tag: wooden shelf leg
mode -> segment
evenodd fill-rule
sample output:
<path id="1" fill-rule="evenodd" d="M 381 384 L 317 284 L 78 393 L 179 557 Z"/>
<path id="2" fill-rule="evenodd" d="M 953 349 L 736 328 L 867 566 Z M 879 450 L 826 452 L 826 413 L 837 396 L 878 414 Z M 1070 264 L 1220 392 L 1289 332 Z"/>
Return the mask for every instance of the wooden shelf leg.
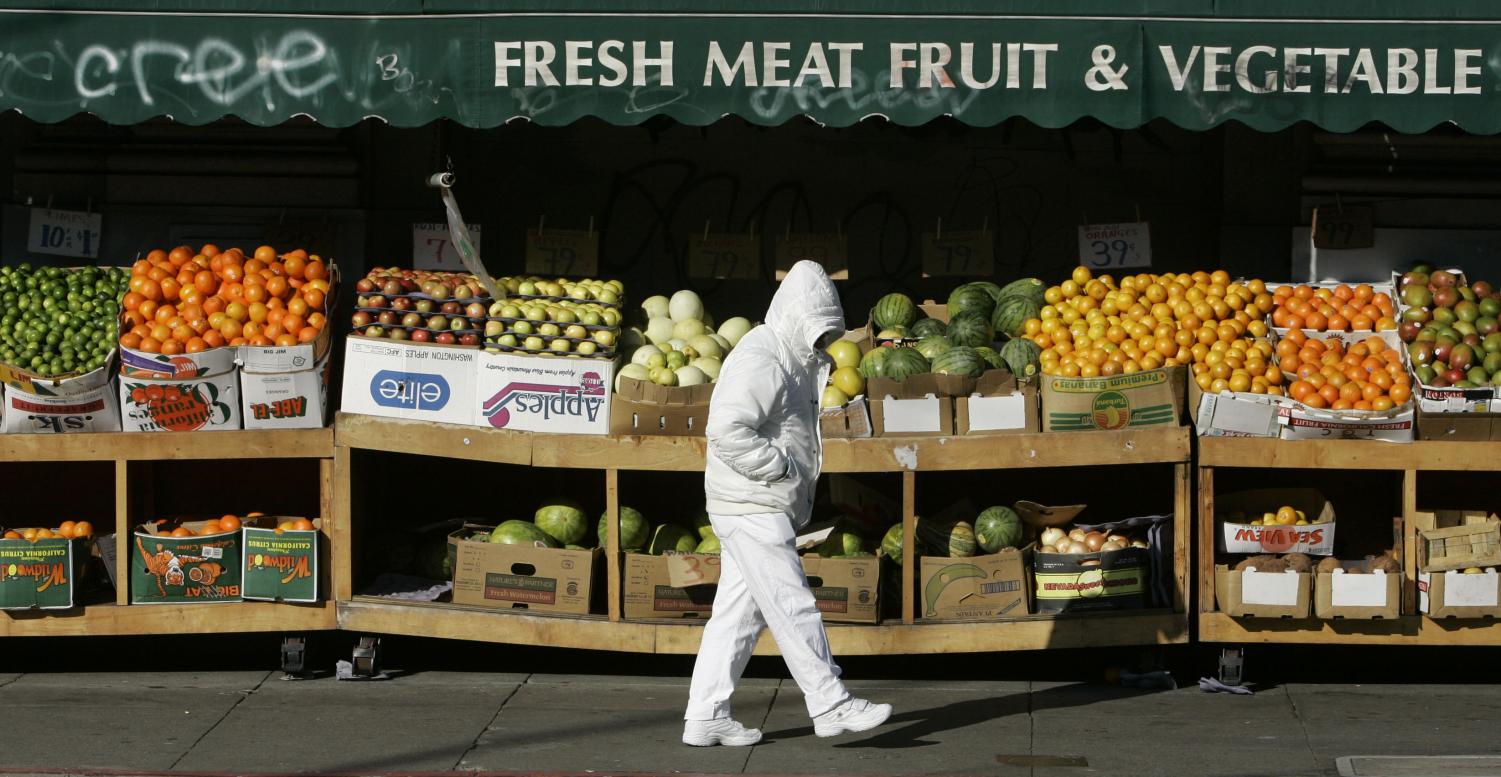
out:
<path id="1" fill-rule="evenodd" d="M 1214 467 L 1200 466 L 1198 470 L 1198 493 L 1197 548 L 1198 612 L 1213 612 L 1215 608 L 1214 573 L 1214 553 L 1216 542 L 1214 519 Z M 1186 553 L 1183 557 L 1186 563 L 1188 557 Z"/>
<path id="2" fill-rule="evenodd" d="M 325 493 L 331 492 L 330 498 L 331 502 L 325 509 L 324 517 L 331 518 L 331 525 L 326 528 L 331 540 L 332 577 L 331 581 L 333 598 L 336 603 L 344 603 L 352 600 L 353 578 L 352 507 L 351 503 L 352 495 L 351 449 L 343 446 L 335 446 L 333 460 L 324 460 L 325 472 Z"/>
<path id="3" fill-rule="evenodd" d="M 916 605 L 916 585 L 919 562 L 916 537 L 915 488 L 915 473 L 910 470 L 903 470 L 902 477 L 903 564 L 901 565 L 902 593 L 902 623 L 913 624 Z"/>
<path id="4" fill-rule="evenodd" d="M 125 460 L 115 460 L 115 534 L 116 552 L 115 557 L 116 605 L 128 605 L 130 600 L 129 591 L 131 542 L 131 497 L 129 471 L 132 463 Z"/>
<path id="5" fill-rule="evenodd" d="M 613 468 L 605 470 L 607 523 L 609 527 L 609 535 L 606 542 L 608 618 L 611 622 L 621 621 L 622 616 L 623 598 L 622 561 L 620 541 L 622 536 L 619 505 L 619 470 Z"/>
<path id="6" fill-rule="evenodd" d="M 1174 562 L 1174 612 L 1188 612 L 1187 601 L 1190 582 L 1192 522 L 1194 511 L 1192 484 L 1192 465 L 1186 462 L 1174 463 Z"/>
<path id="7" fill-rule="evenodd" d="M 1418 470 L 1404 470 L 1403 477 L 1402 512 L 1403 528 L 1403 595 L 1401 613 L 1413 615 L 1418 614 L 1417 579 L 1418 560 L 1416 526 Z"/>

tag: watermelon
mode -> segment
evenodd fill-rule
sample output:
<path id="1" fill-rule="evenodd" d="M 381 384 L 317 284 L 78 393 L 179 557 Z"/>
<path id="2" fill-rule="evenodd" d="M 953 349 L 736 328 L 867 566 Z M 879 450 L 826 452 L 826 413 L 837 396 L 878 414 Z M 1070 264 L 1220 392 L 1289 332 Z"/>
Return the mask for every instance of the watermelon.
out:
<path id="1" fill-rule="evenodd" d="M 984 371 L 986 364 L 973 348 L 957 346 L 948 350 L 932 361 L 930 368 L 932 372 L 940 374 L 977 377 Z"/>
<path id="2" fill-rule="evenodd" d="M 699 554 L 714 554 L 716 555 L 721 553 L 721 548 L 719 539 L 715 536 L 711 535 L 700 542 L 696 547 L 693 552 Z"/>
<path id="3" fill-rule="evenodd" d="M 909 332 L 912 337 L 921 338 L 944 335 L 946 331 L 946 326 L 941 322 L 936 319 L 928 318 L 923 318 L 914 323 L 909 329 Z"/>
<path id="4" fill-rule="evenodd" d="M 951 293 L 947 303 L 948 312 L 951 320 L 962 313 L 975 312 L 989 319 L 997 302 L 985 289 L 966 284 L 954 289 Z"/>
<path id="5" fill-rule="evenodd" d="M 844 557 L 863 550 L 863 539 L 857 534 L 836 529 L 830 533 L 827 539 L 818 546 L 817 553 L 821 558 L 833 558 Z"/>
<path id="6" fill-rule="evenodd" d="M 1028 378 L 1038 373 L 1040 369 L 1040 363 L 1041 347 L 1033 341 L 1024 337 L 1020 337 L 1010 340 L 1001 348 L 1000 355 L 1011 372 L 1019 378 Z"/>
<path id="7" fill-rule="evenodd" d="M 619 509 L 622 528 L 622 536 L 620 546 L 623 550 L 638 551 L 645 547 L 650 537 L 650 525 L 639 511 L 631 507 L 622 505 Z M 606 547 L 609 527 L 608 513 L 604 512 L 600 517 L 597 527 L 597 533 L 600 547 Z"/>
<path id="8" fill-rule="evenodd" d="M 944 523 L 928 520 L 919 520 L 917 529 L 920 542 L 932 555 L 956 558 L 974 556 L 977 547 L 974 529 L 970 523 L 962 521 Z"/>
<path id="9" fill-rule="evenodd" d="M 996 331 L 1014 339 L 1021 335 L 1027 320 L 1040 317 L 1041 303 L 1028 297 L 1013 296 L 1004 298 L 996 306 L 992 319 L 992 323 Z"/>
<path id="10" fill-rule="evenodd" d="M 534 524 L 554 538 L 561 545 L 576 544 L 587 534 L 587 520 L 582 510 L 575 504 L 566 501 L 541 507 L 534 513 Z"/>
<path id="11" fill-rule="evenodd" d="M 979 356 L 986 362 L 988 369 L 1006 369 L 1006 365 L 1004 361 L 994 349 L 988 346 L 981 346 L 974 349 Z"/>
<path id="12" fill-rule="evenodd" d="M 918 352 L 930 361 L 953 347 L 954 343 L 946 336 L 933 336 L 919 341 L 915 347 Z"/>
<path id="13" fill-rule="evenodd" d="M 868 380 L 875 378 L 881 378 L 886 377 L 885 368 L 886 359 L 891 353 L 893 349 L 884 347 L 876 347 L 863 355 L 858 368 L 861 375 Z"/>
<path id="14" fill-rule="evenodd" d="M 697 548 L 700 542 L 695 535 L 682 527 L 675 524 L 661 524 L 655 531 L 647 551 L 649 555 L 665 555 L 672 552 L 681 553 L 691 553 Z"/>
<path id="15" fill-rule="evenodd" d="M 900 522 L 891 526 L 884 535 L 880 547 L 881 553 L 898 564 L 902 564 L 903 558 L 903 526 Z"/>
<path id="16" fill-rule="evenodd" d="M 495 528 L 489 536 L 489 542 L 498 544 L 519 545 L 533 545 L 537 547 L 557 548 L 562 545 L 554 537 L 531 522 L 519 520 L 507 520 Z"/>
<path id="17" fill-rule="evenodd" d="M 878 329 L 886 329 L 896 327 L 910 327 L 917 319 L 919 310 L 910 298 L 903 294 L 896 293 L 886 295 L 879 299 L 871 312 L 872 319 Z"/>
<path id="18" fill-rule="evenodd" d="M 1023 538 L 1023 530 L 1020 518 L 1013 510 L 1005 506 L 993 506 L 981 512 L 975 519 L 974 528 L 978 545 L 986 553 L 995 553 L 1004 548 L 1019 548 Z"/>
<path id="19" fill-rule="evenodd" d="M 1024 278 L 1012 282 L 1001 288 L 1000 293 L 1001 298 L 1019 296 L 1034 300 L 1039 305 L 1043 304 L 1046 285 L 1038 278 Z M 1000 304 L 999 298 L 996 305 Z"/>
<path id="20" fill-rule="evenodd" d="M 917 348 L 894 348 L 892 353 L 887 357 L 885 367 L 886 377 L 893 380 L 901 381 L 913 375 L 926 373 L 930 370 L 929 361 Z"/>
<path id="21" fill-rule="evenodd" d="M 980 289 L 990 296 L 993 301 L 998 301 L 1003 295 L 1002 288 L 994 283 L 987 281 L 977 281 L 964 284 L 960 287 L 956 288 L 955 293 L 961 289 L 973 288 Z"/>
<path id="22" fill-rule="evenodd" d="M 701 539 L 708 539 L 715 536 L 708 514 L 705 512 L 697 515 L 693 520 L 693 528 Z"/>
<path id="23" fill-rule="evenodd" d="M 969 311 L 953 316 L 946 330 L 946 337 L 957 346 L 979 347 L 988 345 L 994 341 L 995 330 L 989 318 L 976 311 Z"/>

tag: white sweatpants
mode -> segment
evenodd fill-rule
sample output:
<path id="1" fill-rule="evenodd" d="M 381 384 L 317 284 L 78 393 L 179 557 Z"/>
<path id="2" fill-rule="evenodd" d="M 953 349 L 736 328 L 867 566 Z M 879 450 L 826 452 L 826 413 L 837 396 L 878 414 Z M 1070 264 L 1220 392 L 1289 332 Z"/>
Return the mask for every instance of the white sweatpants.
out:
<path id="1" fill-rule="evenodd" d="M 802 690 L 810 717 L 828 712 L 849 698 L 829 649 L 826 633 L 795 548 L 795 534 L 788 517 L 779 513 L 709 517 L 721 545 L 721 571 L 711 617 L 706 623 L 692 678 L 685 720 L 709 720 L 731 716 L 731 697 L 763 628 L 769 627 L 792 676 Z"/>

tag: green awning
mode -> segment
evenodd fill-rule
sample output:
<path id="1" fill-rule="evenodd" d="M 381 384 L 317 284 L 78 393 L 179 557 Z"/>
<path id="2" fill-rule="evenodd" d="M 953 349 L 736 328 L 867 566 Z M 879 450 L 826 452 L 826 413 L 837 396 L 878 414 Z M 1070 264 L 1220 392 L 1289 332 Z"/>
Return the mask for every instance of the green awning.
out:
<path id="1" fill-rule="evenodd" d="M 521 119 L 557 126 L 589 116 L 629 125 L 659 114 L 697 126 L 732 115 L 760 124 L 779 124 L 803 115 L 836 127 L 877 115 L 911 126 L 942 116 L 985 127 L 1016 116 L 1053 128 L 1088 116 L 1123 129 L 1161 118 L 1194 130 L 1234 120 L 1267 131 L 1305 120 L 1338 132 L 1378 121 L 1401 132 L 1420 132 L 1447 122 L 1482 135 L 1501 131 L 1501 17 L 1490 0 L 1323 2 L 1284 0 L 1075 0 L 1062 15 L 1049 0 L 932 0 L 826 0 L 814 3 L 684 0 L 502 3 L 459 0 L 163 0 L 113 3 L 53 0 L 0 8 L 0 107 L 51 123 L 85 112 L 120 125 L 163 116 L 194 125 L 232 116 L 263 126 L 306 115 L 327 126 L 346 126 L 373 116 L 402 127 L 444 118 L 478 128 Z"/>

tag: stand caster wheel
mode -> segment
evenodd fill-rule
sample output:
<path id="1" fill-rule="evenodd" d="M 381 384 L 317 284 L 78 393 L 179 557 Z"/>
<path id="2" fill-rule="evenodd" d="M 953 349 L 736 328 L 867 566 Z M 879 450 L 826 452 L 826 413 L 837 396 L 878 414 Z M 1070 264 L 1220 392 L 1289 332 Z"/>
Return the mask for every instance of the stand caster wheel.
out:
<path id="1" fill-rule="evenodd" d="M 1222 683 L 1228 686 L 1244 686 L 1244 648 L 1224 648 L 1221 652 L 1218 667 L 1217 679 Z"/>
<path id="2" fill-rule="evenodd" d="M 306 654 L 307 646 L 306 636 L 300 635 L 287 635 L 283 637 L 280 654 L 280 667 L 282 672 L 289 676 L 303 676 L 307 670 Z"/>
<path id="3" fill-rule="evenodd" d="M 380 637 L 362 636 L 352 654 L 352 663 L 354 676 L 369 678 L 380 674 Z"/>

